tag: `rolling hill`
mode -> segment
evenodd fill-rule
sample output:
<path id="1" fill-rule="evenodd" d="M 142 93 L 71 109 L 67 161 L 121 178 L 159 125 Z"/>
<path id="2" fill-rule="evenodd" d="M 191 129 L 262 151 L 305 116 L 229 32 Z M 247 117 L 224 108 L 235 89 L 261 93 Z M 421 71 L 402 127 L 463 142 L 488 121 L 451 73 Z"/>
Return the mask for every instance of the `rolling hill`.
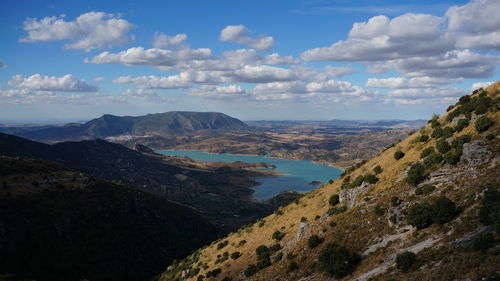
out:
<path id="1" fill-rule="evenodd" d="M 395 143 L 370 160 L 358 163 L 347 170 L 341 178 L 318 188 L 271 215 L 241 229 L 196 251 L 189 257 L 168 267 L 158 280 L 296 280 L 304 281 L 335 280 L 381 281 L 394 280 L 499 280 L 500 186 L 499 179 L 500 143 L 498 135 L 500 128 L 500 81 L 485 90 L 481 89 L 461 98 L 457 104 L 450 106 L 443 116 L 434 116 L 426 125 L 403 140 Z"/>

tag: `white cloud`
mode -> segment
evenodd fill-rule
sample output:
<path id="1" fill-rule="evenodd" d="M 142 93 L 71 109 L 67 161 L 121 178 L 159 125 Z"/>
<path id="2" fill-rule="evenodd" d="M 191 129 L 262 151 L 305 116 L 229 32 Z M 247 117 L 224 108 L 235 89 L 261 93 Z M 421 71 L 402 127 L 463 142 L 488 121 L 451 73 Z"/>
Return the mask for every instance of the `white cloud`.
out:
<path id="1" fill-rule="evenodd" d="M 49 76 L 43 76 L 39 74 L 35 74 L 29 77 L 25 77 L 22 75 L 14 75 L 8 83 L 9 86 L 22 89 L 28 89 L 34 91 L 53 91 L 76 92 L 93 92 L 97 91 L 97 87 L 93 85 L 87 83 L 83 80 L 78 79 L 73 76 L 74 75 L 68 74 L 61 77 Z"/>
<path id="2" fill-rule="evenodd" d="M 347 96 L 357 96 L 367 93 L 364 89 L 358 86 L 353 85 L 349 82 L 345 81 L 333 80 L 326 80 L 328 81 L 316 82 L 312 82 L 306 85 L 309 92 L 330 93 L 336 93 Z"/>
<path id="3" fill-rule="evenodd" d="M 152 90 L 148 89 L 129 89 L 131 88 L 127 89 L 123 92 L 122 93 L 123 96 L 136 97 L 156 97 L 158 96 L 156 92 Z"/>
<path id="4" fill-rule="evenodd" d="M 472 84 L 471 89 L 471 90 L 475 90 L 480 88 L 484 88 L 484 89 L 488 87 L 494 83 L 496 82 L 492 81 L 489 81 L 487 82 L 477 82 Z"/>
<path id="5" fill-rule="evenodd" d="M 355 23 L 350 31 L 348 39 L 344 41 L 339 41 L 328 47 L 316 48 L 305 51 L 301 56 L 305 60 L 342 61 L 382 61 L 408 57 L 432 55 L 438 54 L 450 49 L 453 45 L 443 32 L 442 26 L 444 19 L 439 17 L 423 14 L 409 14 L 402 15 L 391 20 L 387 17 L 382 15 L 371 18 L 367 22 Z"/>
<path id="6" fill-rule="evenodd" d="M 386 102 L 391 102 L 403 104 L 446 104 L 454 102 L 459 97 L 467 93 L 465 90 L 453 87 L 442 87 L 438 88 L 420 88 L 398 89 L 393 91 L 386 95 Z"/>
<path id="7" fill-rule="evenodd" d="M 299 73 L 293 69 L 288 69 L 269 66 L 264 65 L 254 66 L 246 65 L 241 68 L 235 71 L 224 74 L 233 81 L 237 82 L 254 83 L 264 83 L 280 81 L 291 81 L 299 79 Z"/>
<path id="8" fill-rule="evenodd" d="M 366 87 L 383 88 L 392 88 L 396 89 L 413 88 L 429 88 L 447 84 L 451 82 L 458 82 L 463 79 L 453 79 L 455 80 L 432 77 L 417 77 L 409 79 L 401 77 L 391 77 L 389 78 L 369 78 L 365 85 Z"/>
<path id="9" fill-rule="evenodd" d="M 391 65 L 387 63 L 371 63 L 367 64 L 366 72 L 368 73 L 375 74 L 380 74 L 388 72 L 391 70 Z"/>
<path id="10" fill-rule="evenodd" d="M 220 41 L 228 41 L 250 46 L 258 50 L 267 51 L 271 50 L 274 41 L 272 37 L 268 36 L 263 36 L 251 37 L 250 32 L 245 26 L 241 25 L 229 25 L 222 30 L 220 34 Z"/>
<path id="11" fill-rule="evenodd" d="M 462 6 L 453 6 L 449 8 L 445 15 L 448 19 L 448 28 L 457 38 L 457 47 L 462 48 L 470 48 L 491 50 L 500 51 L 500 17 L 497 16 L 500 9 L 500 1 L 496 0 L 474 0 Z"/>
<path id="12" fill-rule="evenodd" d="M 186 34 L 177 34 L 174 36 L 169 36 L 163 33 L 158 33 L 158 32 L 154 34 L 153 39 L 153 45 L 155 48 L 176 49 L 181 49 L 186 48 L 188 47 L 186 42 L 187 36 Z"/>
<path id="13" fill-rule="evenodd" d="M 178 74 L 169 76 L 159 77 L 154 75 L 137 77 L 125 76 L 119 77 L 113 80 L 113 82 L 118 83 L 133 84 L 140 88 L 157 89 L 171 89 L 186 88 L 193 84 L 212 84 L 225 82 L 229 81 L 216 72 L 202 71 L 194 71 L 192 72 L 182 72 Z"/>
<path id="14" fill-rule="evenodd" d="M 97 82 L 105 81 L 104 80 L 106 79 L 103 77 L 97 77 L 93 79 Z"/>
<path id="15" fill-rule="evenodd" d="M 113 46 L 124 44 L 134 39 L 127 34 L 133 29 L 134 25 L 114 14 L 107 14 L 103 12 L 90 12 L 78 16 L 75 21 L 64 21 L 64 15 L 57 17 L 46 17 L 40 20 L 33 18 L 29 18 L 25 20 L 23 28 L 28 34 L 20 38 L 20 42 L 44 42 L 62 40 L 68 40 L 72 42 L 64 45 L 65 49 L 78 49 L 88 51 L 96 48 L 100 49 L 109 48 Z"/>
<path id="16" fill-rule="evenodd" d="M 211 85 L 205 85 L 198 88 L 191 89 L 190 95 L 197 96 L 205 98 L 214 99 L 231 99 L 242 98 L 248 96 L 247 91 L 242 88 L 238 85 L 217 86 Z"/>
<path id="17" fill-rule="evenodd" d="M 350 74 L 354 73 L 356 71 L 354 68 L 350 67 L 342 67 L 326 66 L 324 70 L 325 73 L 331 76 L 335 77 L 339 77 Z"/>
<path id="18" fill-rule="evenodd" d="M 277 53 L 273 53 L 264 57 L 264 61 L 266 64 L 277 65 L 286 65 L 298 63 L 298 60 L 294 58 L 291 56 L 281 56 Z"/>

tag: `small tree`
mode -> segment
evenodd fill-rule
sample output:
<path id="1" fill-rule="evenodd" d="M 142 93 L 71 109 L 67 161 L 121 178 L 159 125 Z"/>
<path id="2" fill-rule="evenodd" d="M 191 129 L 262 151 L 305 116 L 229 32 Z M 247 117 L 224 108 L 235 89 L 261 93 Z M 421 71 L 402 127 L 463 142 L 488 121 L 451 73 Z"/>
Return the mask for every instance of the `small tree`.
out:
<path id="1" fill-rule="evenodd" d="M 430 204 L 426 203 L 417 203 L 409 208 L 407 213 L 405 217 L 407 223 L 417 228 L 418 229 L 422 229 L 427 227 L 431 225 L 432 223 L 432 207 Z"/>
<path id="2" fill-rule="evenodd" d="M 425 170 L 423 166 L 419 163 L 416 163 L 412 165 L 408 171 L 408 174 L 406 180 L 409 184 L 411 184 L 415 185 L 425 178 L 424 175 Z"/>
<path id="3" fill-rule="evenodd" d="M 416 256 L 414 253 L 407 251 L 397 255 L 396 261 L 396 265 L 398 269 L 404 272 L 407 272 L 415 262 L 416 260 Z"/>
<path id="4" fill-rule="evenodd" d="M 293 261 L 289 264 L 288 269 L 289 272 L 294 271 L 300 268 L 299 267 L 299 266 L 297 262 L 295 261 Z"/>
<path id="5" fill-rule="evenodd" d="M 383 170 L 381 166 L 379 165 L 377 165 L 373 170 L 375 174 L 379 174 L 383 172 Z"/>
<path id="6" fill-rule="evenodd" d="M 466 119 L 460 119 L 459 121 L 458 119 L 457 126 L 455 128 L 456 131 L 459 132 L 463 130 L 463 129 L 469 125 L 469 121 Z"/>
<path id="7" fill-rule="evenodd" d="M 422 159 L 435 152 L 435 151 L 434 147 L 429 147 L 425 149 L 421 152 L 420 157 Z"/>
<path id="8" fill-rule="evenodd" d="M 245 270 L 244 271 L 245 276 L 248 277 L 252 276 L 258 272 L 258 269 L 256 265 L 254 264 L 249 264 Z"/>
<path id="9" fill-rule="evenodd" d="M 339 196 L 338 194 L 333 194 L 329 199 L 329 203 L 331 206 L 335 206 L 340 203 Z"/>
<path id="10" fill-rule="evenodd" d="M 452 148 L 446 140 L 439 140 L 436 145 L 436 149 L 441 153 L 443 154 L 447 152 Z"/>
<path id="11" fill-rule="evenodd" d="M 352 272 L 360 260 L 360 256 L 355 253 L 353 253 L 346 248 L 334 243 L 331 243 L 326 245 L 324 249 L 321 252 L 318 258 L 320 269 L 328 275 L 337 278 L 341 278 Z"/>
<path id="12" fill-rule="evenodd" d="M 313 235 L 309 237 L 308 242 L 308 247 L 312 249 L 316 247 L 324 241 L 324 239 L 315 234 L 313 234 Z"/>
<path id="13" fill-rule="evenodd" d="M 422 135 L 419 137 L 419 141 L 421 142 L 425 142 L 429 140 L 429 136 L 427 135 Z"/>
<path id="14" fill-rule="evenodd" d="M 450 221 L 456 216 L 458 212 L 454 202 L 449 199 L 445 197 L 439 197 L 434 203 L 432 207 L 432 214 L 431 212 L 432 221 L 439 224 L 443 224 Z"/>
<path id="15" fill-rule="evenodd" d="M 405 155 L 405 153 L 401 151 L 397 151 L 394 153 L 394 157 L 397 161 L 398 160 L 404 157 Z"/>
<path id="16" fill-rule="evenodd" d="M 486 116 L 482 116 L 475 121 L 475 128 L 478 133 L 481 133 L 487 130 L 493 123 L 491 119 Z"/>
<path id="17" fill-rule="evenodd" d="M 431 134 L 431 137 L 434 138 L 438 138 L 442 136 L 443 132 L 442 128 L 440 127 L 436 127 L 438 128 L 435 128 Z"/>

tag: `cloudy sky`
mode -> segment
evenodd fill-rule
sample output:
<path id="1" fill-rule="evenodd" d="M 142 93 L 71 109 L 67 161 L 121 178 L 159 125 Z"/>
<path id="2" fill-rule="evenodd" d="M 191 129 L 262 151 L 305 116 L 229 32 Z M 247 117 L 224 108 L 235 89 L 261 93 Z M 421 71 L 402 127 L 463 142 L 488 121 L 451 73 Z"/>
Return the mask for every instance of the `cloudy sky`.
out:
<path id="1" fill-rule="evenodd" d="M 206 1 L 43 1 L 5 0 L 0 6 L 0 122 L 56 122 L 87 120 L 107 113 L 119 115 L 137 115 L 175 110 L 218 111 L 246 120 L 271 119 L 406 119 L 429 118 L 432 113 L 440 113 L 460 96 L 500 78 L 500 0 L 453 1 L 427 0 L 390 1 L 374 0 L 349 1 L 345 0 L 241 1 L 228 0 Z"/>

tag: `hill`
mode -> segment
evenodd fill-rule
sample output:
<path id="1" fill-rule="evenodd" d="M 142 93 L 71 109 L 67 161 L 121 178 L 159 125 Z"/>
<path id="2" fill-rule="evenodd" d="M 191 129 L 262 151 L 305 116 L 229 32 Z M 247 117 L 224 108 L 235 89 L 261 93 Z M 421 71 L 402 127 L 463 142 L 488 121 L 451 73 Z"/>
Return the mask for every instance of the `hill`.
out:
<path id="1" fill-rule="evenodd" d="M 153 195 L 121 184 L 117 184 L 72 171 L 59 164 L 41 160 L 14 158 L 0 156 L 0 235 L 0 280 L 78 281 L 84 279 L 100 281 L 125 280 L 148 280 L 160 273 L 164 266 L 173 260 L 185 257 L 193 250 L 208 243 L 216 238 L 216 230 L 213 225 L 189 208 L 178 205 Z"/>
<path id="2" fill-rule="evenodd" d="M 275 209 L 274 205 L 265 203 L 255 202 L 252 196 L 253 192 L 249 187 L 257 184 L 252 178 L 265 175 L 254 170 L 226 167 L 201 168 L 190 164 L 183 165 L 175 162 L 169 162 L 162 156 L 150 154 L 144 154 L 115 143 L 108 142 L 103 140 L 91 140 L 76 142 L 63 142 L 50 145 L 32 141 L 19 137 L 0 133 L 0 155 L 16 157 L 38 158 L 60 163 L 74 170 L 110 180 L 117 180 L 144 191 L 163 197 L 194 209 L 206 217 L 218 227 L 219 233 L 227 233 L 270 213 Z"/>
<path id="3" fill-rule="evenodd" d="M 189 257 L 169 267 L 158 280 L 360 280 L 386 281 L 394 280 L 498 280 L 500 217 L 500 188 L 498 179 L 500 154 L 500 142 L 498 136 L 500 128 L 500 81 L 485 90 L 481 89 L 463 97 L 441 117 L 435 116 L 421 129 L 400 142 L 395 143 L 370 160 L 356 164 L 339 179 L 308 193 L 288 206 L 279 209 L 275 213 L 196 251 Z"/>
<path id="4" fill-rule="evenodd" d="M 10 127 L 2 128 L 2 132 L 12 134 L 39 141 L 48 142 L 75 140 L 85 140 L 112 137 L 120 137 L 125 138 L 133 136 L 137 137 L 154 135 L 159 136 L 186 135 L 194 133 L 217 133 L 229 131 L 234 132 L 246 132 L 250 131 L 250 127 L 243 122 L 222 113 L 210 112 L 199 112 L 173 111 L 164 113 L 150 114 L 142 116 L 116 116 L 107 114 L 82 124 L 69 124 L 65 126 L 32 128 L 33 127 Z"/>

